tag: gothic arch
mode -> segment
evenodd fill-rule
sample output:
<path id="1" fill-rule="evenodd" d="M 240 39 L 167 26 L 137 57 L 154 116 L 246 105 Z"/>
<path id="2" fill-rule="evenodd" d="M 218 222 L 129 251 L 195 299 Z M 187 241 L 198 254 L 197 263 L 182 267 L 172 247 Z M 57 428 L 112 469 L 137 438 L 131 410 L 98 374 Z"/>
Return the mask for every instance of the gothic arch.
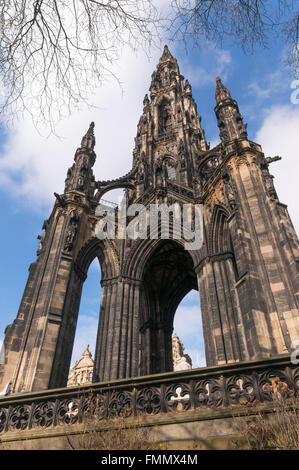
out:
<path id="1" fill-rule="evenodd" d="M 168 152 L 162 155 L 164 156 L 160 157 L 162 158 L 162 162 L 166 161 L 166 163 L 169 159 L 173 164 L 173 166 L 177 166 L 177 159 L 176 159 L 174 154 L 170 152 Z"/>
<path id="2" fill-rule="evenodd" d="M 164 102 L 162 101 L 167 101 L 170 105 L 173 100 L 168 94 L 162 94 L 164 95 L 160 95 L 156 100 L 156 105 L 159 106 Z"/>
<path id="3" fill-rule="evenodd" d="M 171 342 L 174 316 L 178 306 L 187 293 L 193 289 L 198 290 L 196 274 L 194 268 L 194 262 L 190 253 L 184 249 L 182 242 L 177 240 L 159 239 L 148 245 L 142 253 L 143 261 L 140 272 L 142 289 L 140 299 L 139 317 L 140 345 L 141 343 L 140 353 L 141 357 L 139 366 L 141 374 L 158 373 L 172 370 L 172 359 Z"/>
<path id="4" fill-rule="evenodd" d="M 77 272 L 81 273 L 86 276 L 89 267 L 92 261 L 97 257 L 99 261 L 101 267 L 103 279 L 110 279 L 116 277 L 119 273 L 119 262 L 118 255 L 116 249 L 112 240 L 107 239 L 101 240 L 95 237 L 91 237 L 80 249 L 74 262 L 75 268 Z"/>
<path id="5" fill-rule="evenodd" d="M 112 190 L 117 189 L 129 189 L 133 190 L 136 188 L 135 187 L 132 183 L 128 182 L 116 182 L 112 184 L 110 184 L 101 189 L 100 188 L 96 194 L 95 198 L 99 203 L 100 201 L 100 200 L 104 195 L 106 193 Z"/>
<path id="6" fill-rule="evenodd" d="M 158 239 L 148 239 L 138 239 L 132 243 L 131 247 L 124 265 L 124 274 L 131 278 L 141 280 L 147 260 L 151 257 L 152 253 L 157 249 L 157 246 L 164 240 Z M 190 250 L 188 252 L 193 262 L 193 266 L 196 267 L 200 260 L 200 250 Z M 179 238 L 179 233 L 177 238 L 172 240 L 179 245 L 184 249 L 185 243 L 189 241 Z M 175 236 L 176 232 L 171 221 L 169 224 L 170 232 L 172 232 Z M 159 222 L 157 229 L 157 234 L 162 226 Z"/>
<path id="7" fill-rule="evenodd" d="M 99 261 L 102 274 L 102 283 L 107 279 L 112 279 L 118 276 L 119 272 L 119 262 L 116 250 L 111 240 L 101 240 L 93 236 L 82 246 L 74 260 L 70 281 L 67 288 L 64 305 L 64 314 L 58 338 L 57 343 L 50 380 L 50 386 L 58 384 L 63 387 L 66 384 L 69 370 L 76 330 L 77 320 L 81 302 L 83 284 L 86 279 L 88 270 L 91 263 L 96 257 Z M 101 324 L 101 313 L 99 313 L 99 332 L 103 327 Z M 101 306 L 103 300 L 101 296 Z"/>
<path id="8" fill-rule="evenodd" d="M 214 208 L 211 219 L 209 231 L 208 246 L 209 254 L 213 255 L 230 252 L 232 251 L 229 228 L 227 221 L 228 215 L 227 210 L 222 206 L 217 204 Z"/>

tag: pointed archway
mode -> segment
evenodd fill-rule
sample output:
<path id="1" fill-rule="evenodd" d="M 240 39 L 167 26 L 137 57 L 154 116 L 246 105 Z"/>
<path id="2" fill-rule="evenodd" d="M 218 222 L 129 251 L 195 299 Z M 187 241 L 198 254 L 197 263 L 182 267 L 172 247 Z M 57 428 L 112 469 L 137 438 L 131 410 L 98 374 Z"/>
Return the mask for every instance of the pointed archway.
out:
<path id="1" fill-rule="evenodd" d="M 143 286 L 141 298 L 140 331 L 140 352 L 139 371 L 141 375 L 164 372 L 173 370 L 172 357 L 171 349 L 174 317 L 177 308 L 181 301 L 190 290 L 197 289 L 197 280 L 190 254 L 178 243 L 172 240 L 164 240 L 159 243 L 149 257 L 145 265 L 142 282 Z"/>

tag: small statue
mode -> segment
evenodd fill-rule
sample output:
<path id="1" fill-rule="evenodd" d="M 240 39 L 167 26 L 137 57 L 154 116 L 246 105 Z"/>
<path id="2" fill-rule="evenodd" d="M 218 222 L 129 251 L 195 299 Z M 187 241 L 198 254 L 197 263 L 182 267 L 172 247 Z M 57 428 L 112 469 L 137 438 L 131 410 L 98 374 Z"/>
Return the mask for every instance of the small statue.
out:
<path id="1" fill-rule="evenodd" d="M 236 206 L 235 194 L 231 182 L 230 184 L 229 175 L 227 174 L 225 175 L 224 175 L 223 179 L 225 187 L 225 191 L 226 195 L 229 205 L 232 210 L 235 210 Z"/>
<path id="2" fill-rule="evenodd" d="M 174 334 L 172 338 L 172 347 L 173 365 L 174 371 L 191 369 L 192 367 L 192 362 L 190 357 L 188 354 L 184 354 L 184 346 L 182 342 L 176 334 Z"/>

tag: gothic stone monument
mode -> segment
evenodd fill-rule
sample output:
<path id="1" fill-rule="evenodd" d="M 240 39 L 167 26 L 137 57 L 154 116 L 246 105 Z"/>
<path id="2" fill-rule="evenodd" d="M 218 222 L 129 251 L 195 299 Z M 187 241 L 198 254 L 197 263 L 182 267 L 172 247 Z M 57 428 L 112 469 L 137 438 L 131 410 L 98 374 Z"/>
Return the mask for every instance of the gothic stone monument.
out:
<path id="1" fill-rule="evenodd" d="M 181 300 L 192 289 L 199 290 L 207 366 L 220 365 L 290 353 L 292 341 L 299 338 L 298 240 L 285 205 L 279 201 L 268 166 L 275 159 L 264 156 L 260 145 L 250 140 L 237 104 L 219 78 L 216 79 L 216 114 L 221 142 L 211 149 L 207 143 L 190 84 L 180 73 L 177 62 L 166 47 L 152 77 L 149 96 L 144 97 L 142 115 L 138 124 L 131 172 L 112 181 L 97 181 L 92 170 L 96 158 L 93 122 L 75 153 L 74 164 L 68 169 L 64 194 L 58 194 L 50 218 L 44 222 L 37 259 L 29 268 L 29 275 L 17 317 L 6 329 L 4 343 L 5 363 L 0 366 L 0 391 L 10 382 L 13 392 L 33 391 L 66 386 L 67 382 L 82 288 L 90 264 L 96 256 L 102 269 L 102 292 L 93 381 L 104 381 L 169 371 L 173 369 L 171 348 L 174 314 Z M 185 250 L 183 239 L 99 239 L 94 232 L 100 217 L 96 212 L 97 204 L 108 190 L 125 187 L 128 204 L 139 203 L 145 206 L 155 203 L 203 204 L 203 246 L 197 250 Z"/>

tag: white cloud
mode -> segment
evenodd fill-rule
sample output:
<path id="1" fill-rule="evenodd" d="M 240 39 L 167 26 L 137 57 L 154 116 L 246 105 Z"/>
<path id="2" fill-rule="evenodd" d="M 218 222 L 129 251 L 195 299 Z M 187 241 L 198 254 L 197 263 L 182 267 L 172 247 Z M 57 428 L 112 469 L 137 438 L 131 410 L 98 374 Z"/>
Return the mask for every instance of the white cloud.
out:
<path id="1" fill-rule="evenodd" d="M 151 61 L 141 53 L 137 56 L 127 49 L 114 71 L 122 82 L 122 89 L 113 79 L 103 87 L 95 91 L 91 101 L 98 109 L 83 109 L 60 123 L 57 128 L 58 134 L 64 137 L 60 140 L 53 136 L 46 138 L 39 135 L 29 119 L 17 123 L 14 129 L 8 132 L 6 143 L 0 156 L 0 186 L 7 192 L 16 198 L 16 202 L 29 204 L 30 208 L 43 209 L 53 204 L 53 191 L 62 192 L 67 169 L 73 162 L 74 153 L 87 129 L 91 121 L 95 121 L 95 128 L 97 161 L 94 168 L 96 179 L 107 179 L 119 177 L 130 169 L 132 162 L 132 153 L 137 124 L 142 111 L 142 104 L 144 96 L 148 91 L 151 74 L 156 65 L 162 50 L 157 51 Z"/>
<path id="2" fill-rule="evenodd" d="M 195 65 L 186 57 L 181 59 L 179 64 L 181 71 L 190 84 L 194 86 L 200 86 L 211 85 L 215 87 L 215 82 L 216 76 L 220 76 L 224 81 L 227 80 L 230 69 L 230 65 L 232 61 L 230 51 L 221 49 L 215 46 L 215 44 L 206 42 L 199 51 L 201 65 Z M 213 56 L 213 60 L 211 62 L 211 56 Z"/>
<path id="3" fill-rule="evenodd" d="M 52 135 L 47 138 L 37 133 L 29 117 L 17 122 L 14 129 L 7 131 L 6 142 L 0 154 L 0 187 L 14 198 L 18 205 L 27 205 L 31 210 L 44 211 L 51 208 L 54 201 L 54 191 L 59 193 L 63 191 L 67 169 L 72 165 L 74 154 L 91 121 L 95 122 L 96 147 L 97 159 L 94 169 L 96 180 L 117 178 L 130 170 L 132 163 L 132 153 L 137 124 L 142 113 L 142 104 L 144 96 L 148 92 L 151 76 L 162 52 L 162 47 L 155 50 L 150 61 L 144 53 L 134 54 L 130 49 L 125 49 L 119 62 L 115 65 L 113 70 L 122 83 L 122 89 L 113 78 L 94 92 L 90 102 L 97 108 L 87 109 L 86 107 L 61 122 L 57 127 L 57 132 L 61 139 Z M 207 73 L 207 68 L 192 67 L 188 59 L 179 61 L 192 85 L 214 82 L 217 74 L 228 71 L 231 58 L 229 51 L 223 51 L 210 44 L 203 50 L 203 60 L 207 59 L 207 48 L 213 52 L 214 60 Z M 171 52 L 176 55 L 175 47 L 171 47 Z"/>
<path id="4" fill-rule="evenodd" d="M 289 77 L 287 71 L 280 67 L 275 71 L 259 77 L 253 81 L 248 85 L 248 94 L 255 97 L 259 100 L 263 100 L 272 96 L 277 92 L 281 95 L 282 90 L 289 87 Z"/>
<path id="5" fill-rule="evenodd" d="M 282 157 L 282 160 L 271 164 L 269 168 L 271 173 L 275 178 L 274 182 L 280 201 L 288 205 L 290 216 L 298 234 L 299 232 L 299 213 L 298 209 L 299 191 L 298 181 L 299 165 L 298 135 L 299 123 L 299 105 L 286 105 L 284 106 L 276 106 L 272 107 L 266 111 L 265 118 L 260 129 L 256 134 L 255 141 L 262 145 L 263 151 L 266 156 L 272 156 L 278 155 Z"/>

